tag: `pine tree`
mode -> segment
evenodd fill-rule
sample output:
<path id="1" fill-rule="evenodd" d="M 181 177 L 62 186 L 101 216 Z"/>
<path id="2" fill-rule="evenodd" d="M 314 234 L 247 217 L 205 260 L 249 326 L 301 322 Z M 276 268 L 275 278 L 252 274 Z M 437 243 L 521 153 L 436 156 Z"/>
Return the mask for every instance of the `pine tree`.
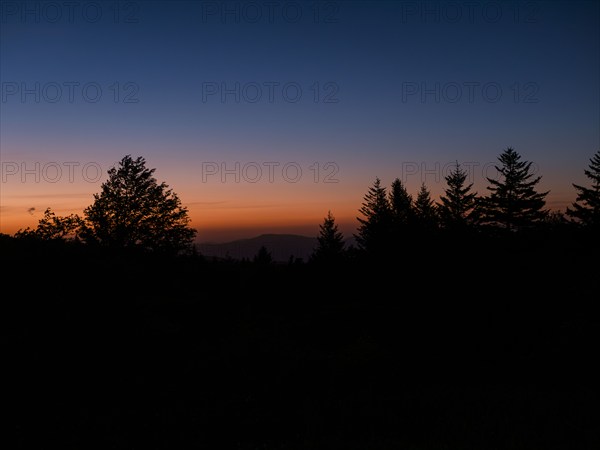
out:
<path id="1" fill-rule="evenodd" d="M 267 265 L 271 264 L 273 260 L 271 254 L 263 244 L 259 249 L 257 253 L 253 258 L 253 262 L 260 265 Z"/>
<path id="2" fill-rule="evenodd" d="M 317 237 L 318 245 L 312 256 L 313 261 L 322 262 L 333 262 L 340 261 L 344 254 L 344 240 L 343 235 L 339 230 L 331 211 L 329 211 L 327 216 L 324 220 L 323 224 L 319 225 L 320 229 L 319 237 Z"/>
<path id="3" fill-rule="evenodd" d="M 189 222 L 187 209 L 181 205 L 180 199 L 164 182 L 159 184 L 153 176 L 155 169 L 146 169 L 144 157 L 133 159 L 128 154 L 119 163 L 118 167 L 111 168 L 108 172 L 109 178 L 102 184 L 100 194 L 94 194 L 94 203 L 84 210 L 86 225 L 85 236 L 87 240 L 115 247 L 138 247 L 167 252 L 176 252 L 188 248 L 196 232 L 188 226 Z"/>
<path id="4" fill-rule="evenodd" d="M 390 203 L 393 220 L 396 231 L 411 224 L 413 220 L 413 201 L 412 197 L 408 192 L 400 179 L 396 178 L 391 185 L 390 198 Z"/>
<path id="5" fill-rule="evenodd" d="M 585 175 L 592 181 L 590 189 L 579 185 L 573 184 L 577 192 L 577 197 L 572 206 L 573 209 L 567 208 L 566 214 L 570 217 L 578 221 L 582 225 L 596 228 L 600 227 L 600 149 L 590 160 L 589 170 L 584 170 Z"/>
<path id="6" fill-rule="evenodd" d="M 521 157 L 513 148 L 509 147 L 498 157 L 502 167 L 495 166 L 500 175 L 500 179 L 486 178 L 491 185 L 486 188 L 492 193 L 482 200 L 483 221 L 495 225 L 499 225 L 509 230 L 530 226 L 540 222 L 544 219 L 548 212 L 544 210 L 546 196 L 548 192 L 539 193 L 534 189 L 541 179 L 541 176 L 535 177 L 531 170 L 531 162 L 521 161 Z"/>
<path id="7" fill-rule="evenodd" d="M 381 186 L 381 181 L 377 177 L 374 183 L 365 196 L 362 206 L 359 211 L 363 217 L 356 218 L 360 224 L 358 229 L 358 233 L 355 237 L 360 248 L 374 254 L 380 254 L 385 251 L 391 236 L 391 229 L 392 215 L 390 206 L 385 187 Z"/>
<path id="8" fill-rule="evenodd" d="M 477 193 L 471 191 L 473 183 L 464 186 L 468 175 L 466 171 L 462 170 L 457 161 L 455 168 L 445 178 L 448 187 L 444 190 L 445 194 L 440 197 L 441 202 L 438 206 L 439 215 L 442 223 L 445 228 L 455 230 L 463 230 L 472 225 L 476 219 L 477 210 L 476 205 L 477 197 Z"/>
<path id="9" fill-rule="evenodd" d="M 422 184 L 414 204 L 415 221 L 420 231 L 430 231 L 437 227 L 438 217 L 436 207 L 432 199 L 429 191 L 424 182 Z"/>

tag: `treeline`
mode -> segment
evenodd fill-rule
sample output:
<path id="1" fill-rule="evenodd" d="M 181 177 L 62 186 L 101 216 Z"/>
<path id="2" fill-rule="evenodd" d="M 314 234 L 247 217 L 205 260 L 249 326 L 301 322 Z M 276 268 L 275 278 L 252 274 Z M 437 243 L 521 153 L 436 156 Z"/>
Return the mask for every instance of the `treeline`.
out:
<path id="1" fill-rule="evenodd" d="M 344 239 L 330 210 L 320 227 L 317 245 L 310 259 L 313 263 L 329 265 L 357 259 L 394 258 L 412 247 L 434 241 L 442 242 L 513 236 L 527 236 L 577 231 L 596 238 L 600 225 L 600 150 L 595 154 L 584 172 L 591 182 L 590 186 L 573 185 L 577 194 L 576 201 L 564 212 L 546 210 L 546 192 L 539 192 L 538 187 L 541 177 L 532 173 L 532 162 L 524 161 L 519 153 L 509 147 L 499 154 L 498 179 L 488 178 L 487 196 L 473 191 L 473 184 L 467 182 L 468 174 L 458 163 L 445 178 L 446 186 L 438 202 L 433 200 L 424 182 L 414 199 L 400 179 L 396 178 L 388 189 L 377 178 L 364 197 L 359 213 L 355 247 L 346 248 Z M 190 227 L 187 209 L 166 183 L 158 183 L 153 176 L 155 169 L 147 169 L 144 158 L 127 155 L 108 173 L 109 177 L 83 215 L 58 216 L 48 208 L 35 229 L 19 230 L 14 236 L 21 240 L 84 243 L 89 248 L 103 248 L 169 255 L 186 254 L 200 258 L 192 242 L 197 232 Z M 251 262 L 264 266 L 273 262 L 269 249 L 262 247 Z"/>
<path id="2" fill-rule="evenodd" d="M 434 202 L 426 185 L 422 184 L 414 199 L 400 179 L 396 178 L 388 190 L 377 178 L 364 197 L 360 212 L 358 232 L 355 236 L 359 249 L 344 248 L 344 237 L 336 225 L 334 217 L 330 211 L 321 226 L 317 247 L 312 260 L 323 262 L 338 261 L 358 252 L 368 256 L 383 257 L 393 256 L 414 245 L 415 241 L 422 242 L 427 239 L 451 240 L 480 237 L 506 237 L 512 235 L 531 235 L 535 233 L 555 233 L 578 230 L 596 237 L 600 228 L 600 151 L 594 155 L 585 174 L 591 181 L 591 187 L 573 185 L 577 193 L 576 201 L 565 212 L 545 210 L 545 199 L 549 191 L 540 192 L 536 189 L 542 177 L 534 175 L 531 170 L 532 162 L 524 161 L 519 153 L 509 147 L 500 154 L 497 168 L 499 179 L 488 178 L 488 195 L 479 195 L 473 189 L 473 183 L 467 184 L 468 175 L 457 162 L 455 167 L 445 178 L 446 186 L 439 202 Z"/>

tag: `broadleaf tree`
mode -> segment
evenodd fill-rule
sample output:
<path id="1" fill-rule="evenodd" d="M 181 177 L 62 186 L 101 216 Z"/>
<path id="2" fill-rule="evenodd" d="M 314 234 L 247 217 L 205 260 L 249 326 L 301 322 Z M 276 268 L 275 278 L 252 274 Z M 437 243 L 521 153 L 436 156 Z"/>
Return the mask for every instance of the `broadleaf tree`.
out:
<path id="1" fill-rule="evenodd" d="M 78 240 L 83 227 L 83 220 L 76 214 L 71 214 L 67 216 L 58 216 L 53 212 L 51 208 L 47 208 L 44 213 L 43 217 L 39 221 L 37 227 L 33 229 L 28 228 L 24 230 L 19 230 L 15 235 L 15 237 L 23 238 L 27 237 L 45 240 Z"/>
<path id="2" fill-rule="evenodd" d="M 84 210 L 87 240 L 115 247 L 139 247 L 156 251 L 173 252 L 189 249 L 196 233 L 189 225 L 188 209 L 182 205 L 176 193 L 164 182 L 158 183 L 153 175 L 156 169 L 147 169 L 144 157 L 133 158 L 128 154 L 114 167 L 108 171 L 108 180 L 102 184 L 100 193 L 94 194 L 94 203 Z"/>

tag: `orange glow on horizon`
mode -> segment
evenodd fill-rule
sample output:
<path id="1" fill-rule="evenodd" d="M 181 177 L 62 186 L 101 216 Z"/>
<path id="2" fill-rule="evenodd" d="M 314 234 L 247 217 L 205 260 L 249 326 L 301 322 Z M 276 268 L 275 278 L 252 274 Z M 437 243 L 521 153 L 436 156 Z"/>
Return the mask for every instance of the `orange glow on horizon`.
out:
<path id="1" fill-rule="evenodd" d="M 166 181 L 188 209 L 192 227 L 198 230 L 197 242 L 222 242 L 264 234 L 279 233 L 316 236 L 327 212 L 331 210 L 341 231 L 347 239 L 355 232 L 358 225 L 356 220 L 365 194 L 375 178 L 362 173 L 345 173 L 338 184 L 315 183 L 308 177 L 297 183 L 222 183 L 218 179 L 203 184 L 196 174 L 188 175 L 184 169 L 168 167 L 155 173 L 158 182 Z M 66 178 L 57 183 L 37 182 L 30 176 L 24 183 L 19 176 L 15 175 L 3 181 L 0 190 L 0 233 L 12 234 L 28 227 L 35 228 L 45 209 L 49 207 L 58 215 L 82 214 L 84 209 L 93 202 L 93 194 L 99 192 L 106 175 L 94 183 L 77 180 L 70 182 Z M 547 209 L 563 211 L 574 199 L 574 193 L 569 185 L 558 182 L 558 175 L 550 173 L 543 188 L 551 191 L 547 199 Z M 437 201 L 443 189 L 443 183 L 428 184 L 433 198 Z M 415 198 L 419 185 L 418 180 L 411 180 L 406 187 Z M 480 195 L 486 195 L 485 186 L 474 186 Z M 389 186 L 392 180 L 390 176 L 381 178 L 384 185 Z"/>

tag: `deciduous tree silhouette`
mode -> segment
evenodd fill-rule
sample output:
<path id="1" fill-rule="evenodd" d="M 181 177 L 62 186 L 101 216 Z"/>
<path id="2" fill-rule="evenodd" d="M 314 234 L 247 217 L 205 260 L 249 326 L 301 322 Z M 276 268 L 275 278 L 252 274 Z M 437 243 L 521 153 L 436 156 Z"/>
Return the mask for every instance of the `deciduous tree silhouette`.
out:
<path id="1" fill-rule="evenodd" d="M 473 183 L 465 186 L 468 173 L 460 168 L 460 164 L 456 161 L 456 166 L 445 178 L 448 187 L 444 190 L 445 195 L 440 196 L 441 203 L 438 206 L 439 216 L 442 224 L 446 229 L 458 231 L 466 229 L 474 224 L 478 212 L 476 207 L 477 193 L 471 191 Z"/>
<path id="2" fill-rule="evenodd" d="M 327 263 L 339 262 L 343 258 L 344 252 L 344 240 L 343 235 L 339 230 L 331 211 L 329 211 L 326 218 L 324 220 L 323 224 L 319 225 L 320 229 L 319 235 L 317 238 L 318 244 L 311 258 L 314 262 Z"/>
<path id="3" fill-rule="evenodd" d="M 62 240 L 66 239 L 73 240 L 79 239 L 79 235 L 82 231 L 83 221 L 78 215 L 74 214 L 67 216 L 57 216 L 49 207 L 44 211 L 44 215 L 39 221 L 37 228 L 33 229 L 28 228 L 24 230 L 19 230 L 14 236 L 20 238 L 31 237 L 46 240 Z"/>
<path id="4" fill-rule="evenodd" d="M 539 193 L 534 189 L 541 179 L 541 176 L 535 177 L 531 170 L 531 162 L 521 161 L 521 157 L 513 148 L 508 147 L 498 158 L 502 166 L 494 166 L 501 176 L 498 180 L 486 178 L 491 185 L 487 188 L 492 194 L 482 199 L 483 221 L 493 225 L 499 225 L 509 230 L 530 226 L 535 224 L 544 219 L 548 212 L 544 210 L 546 196 L 548 192 Z"/>
<path id="5" fill-rule="evenodd" d="M 438 217 L 436 207 L 424 182 L 422 184 L 414 204 L 414 211 L 416 224 L 418 227 L 419 231 L 431 231 L 437 227 L 438 221 Z"/>
<path id="6" fill-rule="evenodd" d="M 158 251 L 175 252 L 188 248 L 197 231 L 188 226 L 190 220 L 187 209 L 181 205 L 180 199 L 164 182 L 159 184 L 153 176 L 155 169 L 147 169 L 144 157 L 133 159 L 128 154 L 119 162 L 118 167 L 113 167 L 108 171 L 109 179 L 102 184 L 100 194 L 94 194 L 94 203 L 84 210 L 87 225 L 86 240 L 95 241 L 108 246 L 123 247 L 137 246 Z"/>
<path id="7" fill-rule="evenodd" d="M 596 228 L 600 228 L 600 149 L 590 160 L 589 170 L 584 170 L 585 175 L 592 181 L 590 188 L 574 184 L 573 185 L 577 192 L 576 202 L 573 202 L 572 209 L 567 208 L 566 214 L 580 223 L 585 226 Z"/>
<path id="8" fill-rule="evenodd" d="M 375 182 L 364 197 L 363 204 L 359 211 L 363 217 L 358 217 L 359 225 L 358 232 L 355 236 L 360 249 L 375 254 L 379 254 L 385 251 L 390 239 L 391 235 L 392 213 L 385 187 L 381 186 L 380 178 L 376 178 Z"/>

